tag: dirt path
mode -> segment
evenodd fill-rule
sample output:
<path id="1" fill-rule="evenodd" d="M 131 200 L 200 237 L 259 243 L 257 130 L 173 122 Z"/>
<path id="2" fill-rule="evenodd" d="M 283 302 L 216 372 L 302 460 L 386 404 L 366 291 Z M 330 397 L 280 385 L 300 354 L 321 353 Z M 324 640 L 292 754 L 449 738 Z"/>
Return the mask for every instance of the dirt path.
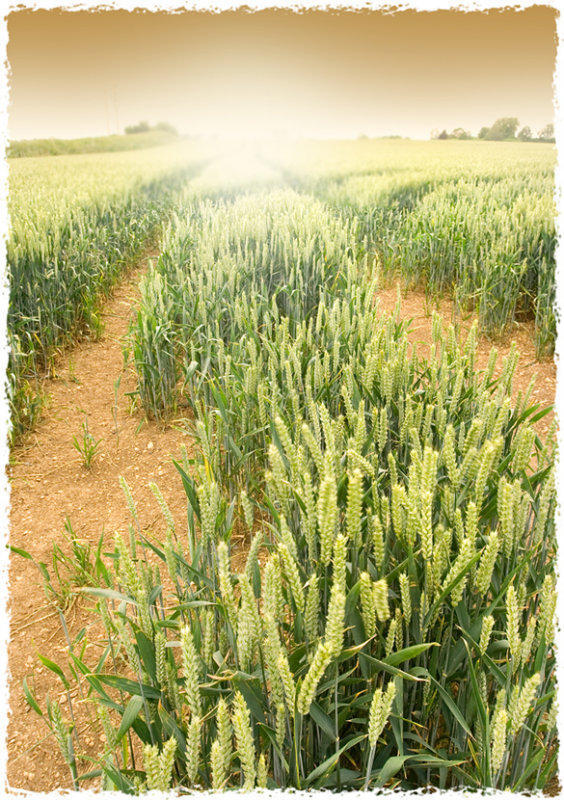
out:
<path id="1" fill-rule="evenodd" d="M 554 357 L 536 361 L 534 342 L 534 323 L 528 322 L 515 327 L 511 333 L 501 340 L 493 341 L 481 335 L 478 340 L 476 366 L 478 370 L 486 369 L 492 347 L 496 348 L 498 352 L 495 374 L 501 373 L 503 358 L 509 354 L 512 341 L 516 343 L 519 354 L 519 358 L 513 381 L 513 396 L 517 397 L 519 392 L 525 393 L 533 376 L 536 375 L 535 386 L 531 396 L 531 403 L 539 403 L 543 406 L 552 405 L 555 401 L 557 373 Z M 401 296 L 401 319 L 411 321 L 409 337 L 410 341 L 417 344 L 417 351 L 427 358 L 432 340 L 432 312 L 436 309 L 442 318 L 445 331 L 451 321 L 455 326 L 459 341 L 464 342 L 476 315 L 469 315 L 462 317 L 456 314 L 453 301 L 445 297 L 436 304 L 429 303 L 423 290 L 412 290 Z M 385 313 L 392 313 L 397 302 L 397 285 L 385 287 L 378 292 L 378 307 Z M 536 430 L 541 437 L 546 434 L 554 416 L 552 412 L 537 423 Z"/>
<path id="2" fill-rule="evenodd" d="M 140 410 L 132 410 L 127 393 L 135 390 L 135 379 L 130 369 L 123 369 L 122 341 L 138 295 L 138 283 L 146 259 L 116 291 L 104 314 L 105 332 L 100 342 L 84 342 L 68 355 L 57 379 L 49 382 L 50 405 L 44 419 L 25 445 L 14 452 L 9 472 L 11 484 L 11 545 L 27 550 L 50 567 L 54 542 L 69 552 L 63 530 L 67 515 L 77 536 L 95 546 L 104 530 L 110 550 L 114 531 L 127 532 L 130 517 L 118 476 L 124 475 L 137 503 L 142 529 L 158 534 L 163 528 L 161 513 L 148 484 L 157 481 L 181 530 L 187 504 L 179 477 L 170 459 L 179 456 L 181 443 L 189 444 L 189 435 L 173 426 L 166 428 L 144 421 Z M 10 557 L 11 639 L 9 650 L 10 717 L 8 731 L 8 780 L 11 788 L 46 792 L 71 787 L 69 772 L 44 722 L 28 706 L 21 691 L 24 677 L 43 704 L 46 692 L 60 701 L 65 718 L 70 717 L 61 682 L 37 661 L 38 652 L 66 666 L 66 645 L 59 618 L 47 602 L 36 567 L 19 556 Z M 535 363 L 530 328 L 524 327 L 515 334 L 521 356 L 514 384 L 516 391 L 525 390 L 534 371 L 540 375 L 533 399 L 546 404 L 554 401 L 556 373 L 554 361 Z M 431 316 L 423 293 L 411 292 L 402 301 L 402 318 L 413 320 L 411 339 L 424 346 L 430 342 Z M 92 711 L 78 696 L 73 698 L 82 748 L 96 754 L 99 734 Z M 94 438 L 103 440 L 90 470 L 85 469 L 71 441 L 80 434 L 85 415 Z M 66 612 L 66 619 L 71 639 L 85 626 L 87 637 L 95 638 L 86 598 Z M 382 290 L 379 301 L 382 312 L 392 311 L 396 301 L 395 288 Z M 479 369 L 486 365 L 492 343 L 482 338 L 479 345 Z M 451 320 L 453 305 L 445 299 L 439 309 L 446 323 Z M 501 358 L 509 351 L 510 341 L 497 345 Z M 116 414 L 114 418 L 115 381 L 120 378 Z M 462 336 L 469 328 L 471 319 L 461 323 Z M 550 424 L 543 420 L 541 433 Z"/>
<path id="3" fill-rule="evenodd" d="M 99 342 L 83 342 L 63 359 L 58 379 L 47 382 L 51 400 L 44 418 L 25 444 L 14 452 L 9 472 L 11 487 L 10 544 L 24 549 L 51 568 L 54 542 L 69 552 L 64 525 L 67 515 L 77 536 L 96 547 L 103 530 L 110 551 L 115 530 L 126 534 L 131 519 L 118 476 L 124 476 L 138 505 L 140 524 L 145 531 L 158 532 L 163 529 L 161 512 L 148 483 L 157 482 L 180 528 L 186 513 L 186 501 L 179 474 L 171 462 L 171 456 L 179 459 L 181 443 L 189 444 L 189 436 L 174 427 L 165 428 L 146 421 L 138 410 L 131 413 L 131 401 L 125 394 L 135 390 L 135 379 L 130 368 L 124 370 L 122 343 L 138 294 L 138 282 L 147 262 L 147 256 L 116 291 L 104 312 L 105 332 Z M 61 682 L 36 660 L 38 652 L 67 667 L 66 648 L 60 620 L 46 599 L 37 568 L 29 561 L 12 554 L 10 561 L 11 642 L 9 649 L 10 718 L 8 728 L 8 780 L 10 787 L 39 791 L 71 787 L 69 772 L 54 741 L 42 719 L 29 709 L 22 691 L 22 680 L 26 677 L 42 703 L 48 690 L 51 698 L 60 700 L 64 717 L 70 718 Z M 102 441 L 89 470 L 84 467 L 79 453 L 73 448 L 73 436 L 79 437 L 86 414 L 92 435 Z M 65 614 L 71 639 L 89 622 L 87 609 L 93 602 L 83 598 Z M 82 741 L 94 747 L 98 734 L 91 726 L 88 709 L 74 697 L 82 722 Z M 116 416 L 114 420 L 115 384 L 120 377 Z M 82 773 L 90 768 L 81 763 Z"/>

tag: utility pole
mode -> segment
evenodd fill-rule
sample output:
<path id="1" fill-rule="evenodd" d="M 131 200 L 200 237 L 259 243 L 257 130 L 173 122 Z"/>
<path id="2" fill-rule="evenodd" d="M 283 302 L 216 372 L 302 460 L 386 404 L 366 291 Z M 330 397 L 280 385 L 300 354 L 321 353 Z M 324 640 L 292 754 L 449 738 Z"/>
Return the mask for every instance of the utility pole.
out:
<path id="1" fill-rule="evenodd" d="M 110 116 L 109 99 L 108 95 L 108 91 L 107 86 L 104 90 L 105 108 L 106 121 L 107 135 L 111 135 Z"/>
<path id="2" fill-rule="evenodd" d="M 120 133 L 119 119 L 118 112 L 117 97 L 117 93 L 115 83 L 113 89 L 114 106 L 116 126 L 116 133 Z"/>

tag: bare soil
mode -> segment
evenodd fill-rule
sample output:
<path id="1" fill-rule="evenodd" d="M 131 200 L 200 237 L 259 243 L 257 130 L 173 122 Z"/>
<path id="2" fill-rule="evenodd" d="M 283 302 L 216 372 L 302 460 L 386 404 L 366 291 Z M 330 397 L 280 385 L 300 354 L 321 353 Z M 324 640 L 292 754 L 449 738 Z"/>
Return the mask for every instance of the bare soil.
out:
<path id="1" fill-rule="evenodd" d="M 531 403 L 539 403 L 543 406 L 553 405 L 555 400 L 557 374 L 555 361 L 552 357 L 536 360 L 534 341 L 534 323 L 529 321 L 514 325 L 511 333 L 500 339 L 489 339 L 483 335 L 479 337 L 476 362 L 477 370 L 484 370 L 487 366 L 492 347 L 496 348 L 498 355 L 494 375 L 500 374 L 503 366 L 503 358 L 509 354 L 513 340 L 517 347 L 519 358 L 512 385 L 514 398 L 520 392 L 525 393 L 532 378 L 536 375 L 535 387 L 531 395 Z M 417 352 L 424 356 L 428 356 L 432 338 L 432 312 L 437 311 L 442 318 L 445 331 L 450 322 L 454 325 L 458 340 L 464 343 L 473 323 L 477 318 L 475 314 L 459 315 L 453 301 L 448 298 L 439 298 L 433 302 L 429 300 L 423 290 L 410 290 L 406 293 L 401 293 L 401 320 L 410 321 L 409 340 L 417 346 Z M 397 304 L 399 283 L 381 289 L 378 293 L 378 307 L 384 315 L 391 313 Z M 535 425 L 541 439 L 546 434 L 554 418 L 554 412 L 550 412 Z"/>
<path id="2" fill-rule="evenodd" d="M 180 444 L 190 445 L 190 438 L 181 425 L 162 425 L 146 420 L 140 411 L 133 409 L 127 393 L 135 391 L 136 381 L 131 367 L 124 368 L 122 345 L 138 294 L 138 283 L 146 264 L 146 257 L 119 287 L 103 313 L 105 329 L 100 341 L 84 341 L 63 358 L 56 379 L 47 381 L 46 388 L 51 400 L 41 422 L 23 445 L 14 450 L 8 472 L 11 486 L 10 545 L 26 550 L 51 569 L 53 544 L 58 544 L 67 554 L 70 548 L 65 538 L 65 520 L 68 516 L 75 533 L 94 548 L 104 532 L 107 552 L 112 550 L 115 531 L 126 534 L 132 520 L 118 477 L 125 477 L 138 508 L 140 526 L 145 533 L 157 535 L 165 529 L 161 512 L 148 483 L 157 482 L 181 531 L 186 512 L 186 498 L 179 474 L 171 461 L 180 457 Z M 66 668 L 66 643 L 58 614 L 47 601 L 38 567 L 16 554 L 10 557 L 10 627 L 9 666 L 10 714 L 8 728 L 8 781 L 11 788 L 41 791 L 72 787 L 70 774 L 44 721 L 28 708 L 21 686 L 25 677 L 42 705 L 46 694 L 60 701 L 65 719 L 71 719 L 62 682 L 36 659 L 39 652 Z M 94 605 L 93 599 L 77 598 L 65 615 L 71 641 L 85 625 L 89 639 L 93 633 L 88 609 Z M 81 440 L 81 427 L 86 414 L 91 435 L 102 440 L 89 470 L 84 467 L 82 458 L 73 445 L 73 436 Z M 93 722 L 93 712 L 79 697 L 73 699 L 74 712 L 79 714 L 82 740 L 95 751 L 99 732 Z M 115 418 L 115 380 L 120 378 Z M 81 764 L 81 773 L 95 767 Z"/>
<path id="3" fill-rule="evenodd" d="M 147 484 L 157 482 L 181 531 L 186 510 L 186 500 L 181 481 L 171 459 L 179 457 L 181 443 L 190 446 L 190 437 L 180 424 L 163 426 L 145 419 L 139 409 L 133 409 L 127 393 L 135 391 L 135 378 L 130 367 L 124 368 L 122 346 L 138 295 L 138 282 L 146 264 L 146 257 L 115 292 L 104 313 L 105 330 L 101 341 L 84 341 L 63 359 L 57 378 L 46 383 L 51 400 L 43 419 L 24 445 L 14 450 L 9 468 L 11 491 L 10 544 L 29 551 L 36 560 L 51 564 L 54 543 L 69 551 L 63 531 L 66 516 L 81 539 L 95 547 L 103 531 L 111 551 L 114 531 L 126 533 L 131 519 L 118 476 L 125 476 L 137 504 L 141 529 L 158 537 L 164 530 L 161 512 Z M 21 688 L 25 677 L 43 705 L 46 693 L 60 701 L 64 717 L 71 718 L 61 681 L 37 660 L 38 652 L 65 666 L 67 647 L 58 615 L 47 601 L 38 570 L 31 562 L 13 554 L 10 560 L 10 625 L 9 666 L 10 712 L 8 730 L 8 788 L 43 792 L 72 788 L 69 772 L 43 720 L 29 709 Z M 521 355 L 514 383 L 515 392 L 525 390 L 534 371 L 539 375 L 533 399 L 546 405 L 554 401 L 556 373 L 554 361 L 535 362 L 531 326 L 522 326 L 514 333 Z M 422 292 L 411 292 L 402 300 L 402 318 L 413 320 L 410 336 L 420 347 L 431 343 L 431 311 Z M 94 757 L 101 733 L 96 724 L 94 710 L 78 695 L 72 698 L 82 745 Z M 65 616 L 71 640 L 85 626 L 88 639 L 96 640 L 96 630 L 88 610 L 94 602 L 83 597 L 75 599 Z M 86 413 L 91 434 L 102 442 L 89 471 L 71 442 L 79 433 Z M 382 290 L 379 303 L 383 313 L 393 310 L 397 299 L 394 287 Z M 486 366 L 492 342 L 480 339 L 478 368 Z M 447 323 L 453 318 L 453 304 L 444 299 L 438 310 Z M 501 357 L 509 351 L 510 340 L 496 344 Z M 470 318 L 460 323 L 462 337 L 472 324 Z M 92 644 L 87 651 L 92 659 L 99 653 Z M 120 378 L 115 416 L 115 381 Z M 81 764 L 81 773 L 95 767 Z M 542 420 L 542 434 L 550 422 Z"/>

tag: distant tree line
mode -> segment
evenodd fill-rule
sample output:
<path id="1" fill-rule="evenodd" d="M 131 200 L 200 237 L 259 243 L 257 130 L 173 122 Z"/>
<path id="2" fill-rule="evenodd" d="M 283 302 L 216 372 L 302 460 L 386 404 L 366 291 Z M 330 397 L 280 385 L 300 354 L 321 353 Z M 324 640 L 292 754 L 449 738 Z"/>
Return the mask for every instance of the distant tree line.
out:
<path id="1" fill-rule="evenodd" d="M 170 123 L 164 122 L 160 122 L 153 126 L 152 126 L 146 121 L 142 121 L 137 124 L 125 127 L 125 134 L 131 134 L 146 133 L 154 131 L 162 132 L 177 136 L 179 132 Z"/>
<path id="2" fill-rule="evenodd" d="M 555 142 L 554 125 L 550 123 L 544 126 L 535 138 L 530 127 L 526 126 L 517 131 L 519 127 L 519 119 L 512 117 L 505 117 L 497 119 L 491 127 L 482 127 L 477 138 L 485 140 L 496 141 L 518 140 L 528 142 Z M 450 133 L 444 130 L 439 133 L 437 129 L 431 133 L 431 138 L 440 140 L 449 139 L 465 140 L 474 138 L 470 132 L 462 128 L 456 128 Z"/>

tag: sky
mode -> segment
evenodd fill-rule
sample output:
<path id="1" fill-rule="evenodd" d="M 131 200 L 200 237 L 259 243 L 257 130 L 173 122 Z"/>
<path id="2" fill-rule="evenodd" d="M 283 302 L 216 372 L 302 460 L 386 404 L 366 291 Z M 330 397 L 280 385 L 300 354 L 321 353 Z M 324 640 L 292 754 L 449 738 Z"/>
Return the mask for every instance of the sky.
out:
<path id="1" fill-rule="evenodd" d="M 427 139 L 433 130 L 464 128 L 474 134 L 503 116 L 518 117 L 521 126 L 529 125 L 534 133 L 553 120 L 553 78 L 556 54 L 556 10 L 549 6 L 533 6 L 524 10 L 458 11 L 309 11 L 298 14 L 289 10 L 162 13 L 158 12 L 39 10 L 14 11 L 7 16 L 9 77 L 8 134 L 10 139 L 55 137 L 66 138 L 117 133 L 142 120 L 171 122 L 182 134 L 247 137 L 274 136 L 337 138 L 395 135 Z"/>

